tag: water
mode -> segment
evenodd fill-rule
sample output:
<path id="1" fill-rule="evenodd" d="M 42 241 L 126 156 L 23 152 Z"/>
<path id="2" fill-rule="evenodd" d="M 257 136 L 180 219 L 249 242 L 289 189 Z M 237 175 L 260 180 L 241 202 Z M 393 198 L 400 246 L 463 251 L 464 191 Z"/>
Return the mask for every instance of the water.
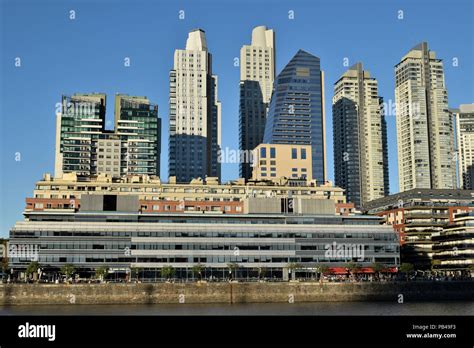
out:
<path id="1" fill-rule="evenodd" d="M 327 315 L 445 315 L 474 315 L 474 301 L 447 301 L 443 302 L 412 302 L 400 304 L 396 302 L 327 302 L 305 303 L 271 303 L 239 304 L 168 304 L 136 305 L 54 305 L 0 306 L 0 315 L 4 316 L 9 315 L 115 315 L 172 315 L 178 316 L 183 315 L 242 315 L 308 315 L 312 316 Z"/>

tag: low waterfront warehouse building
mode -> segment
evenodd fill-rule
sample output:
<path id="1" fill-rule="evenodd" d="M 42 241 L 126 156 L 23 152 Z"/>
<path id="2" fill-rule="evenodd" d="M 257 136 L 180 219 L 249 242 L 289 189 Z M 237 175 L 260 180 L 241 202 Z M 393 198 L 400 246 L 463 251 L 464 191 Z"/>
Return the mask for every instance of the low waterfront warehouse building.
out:
<path id="1" fill-rule="evenodd" d="M 364 215 L 336 215 L 335 202 L 329 198 L 318 199 L 316 194 L 307 198 L 303 196 L 287 196 L 245 195 L 241 201 L 243 211 L 228 213 L 224 210 L 204 210 L 152 211 L 144 209 L 139 194 L 119 194 L 112 192 L 82 194 L 79 208 L 25 209 L 25 220 L 17 222 L 10 232 L 11 243 L 17 245 L 36 245 L 38 252 L 36 256 L 45 274 L 53 274 L 66 264 L 72 264 L 82 276 L 91 276 L 98 267 L 108 267 L 110 272 L 124 277 L 135 269 L 140 269 L 144 278 L 151 279 L 163 278 L 163 268 L 172 267 L 177 278 L 193 278 L 193 268 L 202 266 L 206 277 L 247 279 L 261 276 L 263 271 L 269 278 L 288 279 L 292 273 L 301 272 L 310 275 L 323 265 L 331 272 L 348 272 L 348 264 L 357 264 L 359 269 L 369 272 L 374 263 L 383 264 L 388 271 L 395 271 L 399 263 L 399 247 L 396 235 L 391 227 L 380 225 L 380 217 Z M 15 272 L 23 272 L 31 261 L 29 257 L 13 257 L 9 263 Z"/>
<path id="2" fill-rule="evenodd" d="M 354 205 L 347 202 L 343 190 L 328 183 L 318 186 L 313 182 L 308 182 L 304 179 L 281 178 L 274 181 L 258 181 L 246 182 L 242 179 L 223 184 L 218 183 L 217 178 L 194 179 L 188 184 L 178 184 L 170 178 L 170 182 L 164 183 L 156 176 L 139 175 L 116 178 L 107 175 L 89 176 L 79 176 L 74 173 L 69 173 L 55 179 L 46 173 L 41 181 L 37 182 L 32 197 L 26 198 L 26 211 L 47 211 L 53 209 L 62 209 L 73 212 L 80 207 L 83 196 L 98 194 L 137 195 L 140 203 L 140 212 L 184 212 L 188 213 L 210 211 L 227 214 L 244 213 L 244 200 L 249 197 L 258 198 L 286 198 L 290 196 L 295 199 L 325 201 L 332 204 L 334 213 L 346 215 L 354 213 Z"/>

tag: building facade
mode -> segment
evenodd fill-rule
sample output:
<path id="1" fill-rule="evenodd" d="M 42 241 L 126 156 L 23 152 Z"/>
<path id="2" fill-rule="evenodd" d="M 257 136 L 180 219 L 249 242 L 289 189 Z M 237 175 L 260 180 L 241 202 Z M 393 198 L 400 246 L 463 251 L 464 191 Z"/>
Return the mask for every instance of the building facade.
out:
<path id="1" fill-rule="evenodd" d="M 115 95 L 115 133 L 119 136 L 121 143 L 121 174 L 126 175 L 133 174 L 160 175 L 161 133 L 161 120 L 158 116 L 158 106 L 151 104 L 149 100 L 145 97 L 141 97 L 124 95 Z"/>
<path id="2" fill-rule="evenodd" d="M 456 136 L 458 171 L 458 179 L 459 187 L 463 189 L 472 190 L 474 186 L 474 104 L 463 104 L 457 109 L 450 109 L 451 114 L 452 113 L 455 120 L 456 128 Z"/>
<path id="3" fill-rule="evenodd" d="M 62 96 L 62 100 L 56 113 L 56 139 L 55 162 L 55 175 L 60 177 L 63 173 L 76 172 L 82 175 L 91 175 L 97 173 L 97 167 L 96 162 L 97 158 L 96 143 L 98 138 L 104 133 L 105 125 L 106 94 L 75 94 L 70 97 L 66 96 Z"/>
<path id="4" fill-rule="evenodd" d="M 310 145 L 312 156 L 312 178 L 319 183 L 324 183 L 326 179 L 325 119 L 324 110 L 324 75 L 320 67 L 320 59 L 300 49 L 281 72 L 276 79 L 267 117 L 263 142 L 267 144 L 281 144 Z"/>
<path id="5" fill-rule="evenodd" d="M 259 26 L 253 29 L 251 44 L 243 46 L 240 51 L 240 93 L 239 116 L 239 141 L 240 149 L 245 153 L 250 152 L 263 142 L 264 132 L 268 107 L 271 97 L 275 75 L 275 35 L 274 31 L 263 26 Z M 241 161 L 240 166 L 240 177 L 250 179 L 252 175 L 252 169 L 249 161 Z"/>
<path id="6" fill-rule="evenodd" d="M 116 178 L 105 175 L 94 177 L 78 176 L 74 173 L 69 173 L 60 178 L 54 178 L 46 173 L 43 179 L 37 182 L 32 196 L 26 199 L 26 212 L 33 211 L 54 211 L 61 210 L 73 212 L 80 208 L 83 197 L 96 194 L 125 196 L 138 195 L 141 212 L 192 213 L 200 213 L 211 212 L 223 214 L 246 213 L 244 201 L 249 198 L 256 199 L 264 198 L 269 203 L 273 198 L 277 200 L 274 206 L 267 208 L 277 210 L 259 210 L 260 212 L 281 213 L 279 200 L 291 197 L 296 200 L 319 201 L 331 202 L 332 213 L 339 215 L 348 215 L 354 213 L 354 205 L 347 202 L 342 189 L 328 184 L 320 186 L 306 180 L 294 179 L 282 179 L 273 182 L 263 181 L 254 181 L 246 182 L 242 179 L 224 184 L 219 184 L 215 178 L 201 179 L 195 179 L 186 184 L 170 183 L 162 183 L 158 177 L 152 177 L 145 175 Z"/>
<path id="7" fill-rule="evenodd" d="M 467 212 L 456 214 L 450 223 L 446 225 L 442 231 L 438 232 L 433 235 L 433 240 L 436 244 L 432 247 L 434 252 L 433 259 L 434 269 L 451 272 L 461 272 L 470 275 L 474 267 L 474 211 Z"/>
<path id="8" fill-rule="evenodd" d="M 180 49 L 175 50 L 174 57 L 174 66 L 170 73 L 169 154 L 169 177 L 176 177 L 177 182 L 188 182 L 195 178 L 215 177 L 220 178 L 220 164 L 218 160 L 221 144 L 221 106 L 217 94 L 218 83 L 217 76 L 212 74 L 212 56 L 209 52 L 204 31 L 199 28 L 190 32 L 184 50 Z"/>
<path id="9" fill-rule="evenodd" d="M 312 176 L 311 145 L 263 144 L 262 144 L 256 147 L 254 154 L 254 158 L 252 180 L 279 180 L 283 178 L 301 179 L 309 182 L 312 181 Z"/>
<path id="10" fill-rule="evenodd" d="M 474 204 L 474 191 L 463 190 L 418 189 L 414 189 L 369 202 L 365 208 L 368 213 L 383 217 L 385 224 L 392 225 L 399 239 L 401 246 L 401 258 L 402 262 L 412 263 L 418 269 L 429 270 L 433 265 L 433 253 L 438 241 L 434 237 L 443 231 L 449 224 L 453 222 L 456 214 L 472 211 Z"/>
<path id="11" fill-rule="evenodd" d="M 124 95 L 115 95 L 115 130 L 105 130 L 106 94 L 76 94 L 71 97 L 62 96 L 61 112 L 57 113 L 55 176 L 60 177 L 64 174 L 76 172 L 80 175 L 88 176 L 105 174 L 117 177 L 130 174 L 160 175 L 161 135 L 161 120 L 158 116 L 158 106 L 154 105 L 145 97 L 139 97 Z"/>
<path id="12" fill-rule="evenodd" d="M 382 99 L 378 94 L 378 84 L 376 79 L 370 77 L 370 72 L 364 71 L 361 63 L 357 63 L 346 71 L 335 84 L 333 100 L 333 132 L 334 154 L 335 184 L 345 189 L 347 198 L 358 207 L 362 207 L 365 203 L 385 196 L 389 194 L 388 159 L 386 125 L 382 104 Z"/>
<path id="13" fill-rule="evenodd" d="M 399 264 L 399 248 L 396 236 L 392 228 L 380 225 L 379 218 L 372 216 L 337 216 L 333 214 L 296 214 L 289 211 L 283 214 L 262 214 L 251 212 L 244 214 L 189 214 L 149 213 L 139 212 L 140 206 L 138 196 L 95 195 L 92 200 L 86 199 L 78 211 L 71 212 L 60 210 L 25 212 L 25 221 L 18 222 L 10 232 L 11 244 L 21 247 L 26 244 L 35 247 L 37 259 L 45 274 L 53 274 L 66 264 L 73 264 L 80 276 L 91 276 L 98 267 L 105 266 L 110 268 L 109 272 L 125 276 L 133 269 L 142 269 L 144 278 L 164 278 L 160 271 L 165 267 L 173 267 L 178 278 L 191 278 L 193 266 L 200 265 L 205 269 L 206 275 L 221 279 L 230 277 L 229 271 L 234 272 L 232 278 L 257 278 L 263 270 L 269 278 L 287 279 L 292 264 L 299 264 L 299 271 L 315 274 L 318 266 L 323 264 L 329 267 L 329 272 L 347 272 L 348 263 L 356 263 L 368 272 L 374 263 L 383 264 L 393 272 Z M 10 258 L 10 264 L 15 274 L 22 273 L 31 261 L 28 257 L 20 256 Z"/>
<path id="14" fill-rule="evenodd" d="M 396 86 L 395 91 L 398 152 L 399 180 L 400 192 L 416 188 L 449 189 L 456 189 L 456 172 L 454 156 L 454 128 L 451 115 L 448 110 L 448 98 L 445 82 L 443 64 L 441 60 L 436 58 L 435 52 L 429 50 L 427 42 L 422 42 L 407 53 L 395 67 Z"/>

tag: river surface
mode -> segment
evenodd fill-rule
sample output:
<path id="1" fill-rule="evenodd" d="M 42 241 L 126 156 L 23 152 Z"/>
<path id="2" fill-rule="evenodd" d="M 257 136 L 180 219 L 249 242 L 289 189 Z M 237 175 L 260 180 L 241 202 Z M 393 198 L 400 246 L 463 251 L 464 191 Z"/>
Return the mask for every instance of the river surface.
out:
<path id="1" fill-rule="evenodd" d="M 474 301 L 447 301 L 445 302 L 409 302 L 401 304 L 390 302 L 327 302 L 305 303 L 266 303 L 244 304 L 189 304 L 113 305 L 39 305 L 17 306 L 0 306 L 0 315 L 37 315 L 41 316 L 48 315 L 179 315 L 262 315 L 309 315 L 313 316 L 324 315 L 446 315 L 474 315 Z"/>

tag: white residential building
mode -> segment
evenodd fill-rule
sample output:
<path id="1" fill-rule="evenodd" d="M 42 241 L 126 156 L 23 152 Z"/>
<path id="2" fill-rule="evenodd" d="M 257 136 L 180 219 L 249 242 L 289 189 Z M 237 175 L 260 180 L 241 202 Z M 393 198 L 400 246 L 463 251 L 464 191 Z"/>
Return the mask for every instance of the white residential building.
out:
<path id="1" fill-rule="evenodd" d="M 396 82 L 395 95 L 397 109 L 396 114 L 398 150 L 399 187 L 401 192 L 416 188 L 449 189 L 456 189 L 456 163 L 454 155 L 454 127 L 451 115 L 448 110 L 448 98 L 445 83 L 443 64 L 441 60 L 436 58 L 435 52 L 429 50 L 427 42 L 422 42 L 407 53 L 395 67 Z"/>

